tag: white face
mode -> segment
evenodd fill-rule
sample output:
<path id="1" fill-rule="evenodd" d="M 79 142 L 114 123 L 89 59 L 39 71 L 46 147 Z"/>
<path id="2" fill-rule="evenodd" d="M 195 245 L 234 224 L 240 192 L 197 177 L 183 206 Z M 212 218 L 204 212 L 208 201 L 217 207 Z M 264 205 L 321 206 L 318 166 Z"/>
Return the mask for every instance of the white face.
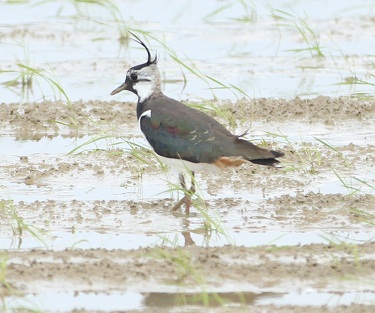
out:
<path id="1" fill-rule="evenodd" d="M 136 91 L 140 102 L 142 102 L 152 95 L 155 90 L 160 89 L 160 78 L 158 70 L 156 65 L 151 65 L 142 68 L 138 70 L 139 69 L 130 69 L 127 74 L 127 77 L 132 84 L 132 88 Z"/>

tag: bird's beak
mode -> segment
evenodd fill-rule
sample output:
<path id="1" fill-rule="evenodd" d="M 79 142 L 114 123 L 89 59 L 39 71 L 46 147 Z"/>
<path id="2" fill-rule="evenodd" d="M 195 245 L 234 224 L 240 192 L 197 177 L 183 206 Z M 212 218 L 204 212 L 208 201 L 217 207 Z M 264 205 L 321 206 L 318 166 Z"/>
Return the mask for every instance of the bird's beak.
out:
<path id="1" fill-rule="evenodd" d="M 128 90 L 128 84 L 125 82 L 122 84 L 114 90 L 112 91 L 110 95 L 114 95 L 124 90 Z"/>

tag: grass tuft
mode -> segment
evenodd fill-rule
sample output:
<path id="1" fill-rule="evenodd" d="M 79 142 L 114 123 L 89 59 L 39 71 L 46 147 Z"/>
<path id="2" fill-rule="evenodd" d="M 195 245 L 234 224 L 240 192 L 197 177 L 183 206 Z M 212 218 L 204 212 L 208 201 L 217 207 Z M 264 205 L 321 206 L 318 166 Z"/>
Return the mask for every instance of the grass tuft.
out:
<path id="1" fill-rule="evenodd" d="M 18 243 L 17 248 L 21 248 L 22 244 L 22 238 L 26 232 L 28 233 L 47 248 L 48 246 L 46 242 L 43 237 L 45 236 L 45 232 L 41 229 L 26 222 L 24 218 L 20 216 L 12 201 L 8 201 L 0 198 L 0 215 L 2 220 L 9 224 L 11 228 L 13 233 L 13 237 L 18 237 Z"/>
<path id="2" fill-rule="evenodd" d="M 8 282 L 7 277 L 7 268 L 8 258 L 6 254 L 7 253 L 0 253 L 0 297 L 2 298 L 7 295 L 16 293 L 15 292 L 15 290 L 12 285 Z"/>
<path id="3" fill-rule="evenodd" d="M 204 273 L 199 270 L 195 264 L 194 260 L 187 250 L 176 248 L 172 251 L 162 248 L 153 250 L 150 256 L 157 259 L 161 259 L 174 269 L 174 274 L 171 278 L 170 283 L 178 285 L 180 288 L 184 288 L 185 284 L 192 282 L 196 287 L 200 288 L 200 292 L 191 296 L 191 293 L 186 294 L 183 292 L 176 293 L 176 301 L 175 305 L 202 305 L 206 307 L 213 305 L 218 305 L 222 306 L 226 303 L 223 298 L 221 298 L 219 294 L 210 292 L 207 291 Z"/>
<path id="4" fill-rule="evenodd" d="M 21 102 L 25 97 L 27 101 L 31 92 L 32 92 L 35 85 L 39 85 L 39 89 L 42 93 L 44 100 L 45 98 L 44 88 L 41 83 L 46 83 L 50 88 L 56 100 L 58 95 L 60 98 L 62 95 L 69 105 L 71 103 L 68 95 L 52 71 L 48 71 L 44 69 L 31 66 L 27 63 L 24 63 L 20 61 L 16 61 L 16 69 L 12 70 L 8 70 L 4 71 L 0 70 L 0 74 L 3 73 L 9 73 L 14 74 L 14 78 L 8 81 L 1 83 L 6 87 L 16 91 L 18 94 L 19 86 L 21 86 Z"/>
<path id="5" fill-rule="evenodd" d="M 283 10 L 273 8 L 270 6 L 268 6 L 270 11 L 271 16 L 273 19 L 277 28 L 279 29 L 279 34 L 282 35 L 281 29 L 285 28 L 294 32 L 298 34 L 305 47 L 301 48 L 297 48 L 288 50 L 288 51 L 300 54 L 303 53 L 309 53 L 311 57 L 325 58 L 326 57 L 320 42 L 319 36 L 314 29 L 310 19 L 309 18 L 306 13 L 302 17 L 295 13 L 290 13 Z"/>

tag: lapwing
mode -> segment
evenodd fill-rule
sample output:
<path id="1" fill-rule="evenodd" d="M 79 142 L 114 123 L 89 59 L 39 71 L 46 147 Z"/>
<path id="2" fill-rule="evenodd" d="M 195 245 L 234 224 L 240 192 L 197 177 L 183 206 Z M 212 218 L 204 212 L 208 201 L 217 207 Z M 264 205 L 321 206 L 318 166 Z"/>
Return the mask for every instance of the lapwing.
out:
<path id="1" fill-rule="evenodd" d="M 162 161 L 169 165 L 180 169 L 179 178 L 182 187 L 185 191 L 185 196 L 171 209 L 175 211 L 184 203 L 186 207 L 185 214 L 189 215 L 191 203 L 191 197 L 195 192 L 195 179 L 194 172 L 199 171 L 205 171 L 209 167 L 216 167 L 221 169 L 240 166 L 244 163 L 251 163 L 269 166 L 275 166 L 280 162 L 276 159 L 283 156 L 283 152 L 265 149 L 257 146 L 241 137 L 233 134 L 212 117 L 203 112 L 188 106 L 163 94 L 161 87 L 161 79 L 157 64 L 158 60 L 157 54 L 153 59 L 147 45 L 134 34 L 134 40 L 145 48 L 148 57 L 147 62 L 132 67 L 127 71 L 125 82 L 111 92 L 111 96 L 125 90 L 137 94 L 138 100 L 136 111 L 138 122 L 141 130 L 154 151 Z M 185 169 L 191 174 L 191 189 L 187 189 L 183 173 Z"/>

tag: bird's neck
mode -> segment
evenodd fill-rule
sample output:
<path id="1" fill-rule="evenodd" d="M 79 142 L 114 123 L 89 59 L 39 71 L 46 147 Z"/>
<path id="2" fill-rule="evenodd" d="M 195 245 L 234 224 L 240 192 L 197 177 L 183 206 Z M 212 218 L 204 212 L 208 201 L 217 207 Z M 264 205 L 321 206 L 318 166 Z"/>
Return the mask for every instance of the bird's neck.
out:
<path id="1" fill-rule="evenodd" d="M 150 100 L 153 95 L 152 93 L 150 96 L 142 101 L 139 100 L 137 106 L 136 110 L 137 114 L 137 119 L 139 119 L 144 112 L 149 109 L 150 104 Z"/>
<path id="2" fill-rule="evenodd" d="M 152 74 L 150 75 L 149 80 L 143 80 L 137 83 L 135 87 L 137 93 L 138 99 L 138 103 L 140 103 L 144 102 L 148 99 L 154 94 L 162 93 L 161 92 L 161 83 L 160 74 L 157 67 L 155 65 L 155 67 Z"/>

